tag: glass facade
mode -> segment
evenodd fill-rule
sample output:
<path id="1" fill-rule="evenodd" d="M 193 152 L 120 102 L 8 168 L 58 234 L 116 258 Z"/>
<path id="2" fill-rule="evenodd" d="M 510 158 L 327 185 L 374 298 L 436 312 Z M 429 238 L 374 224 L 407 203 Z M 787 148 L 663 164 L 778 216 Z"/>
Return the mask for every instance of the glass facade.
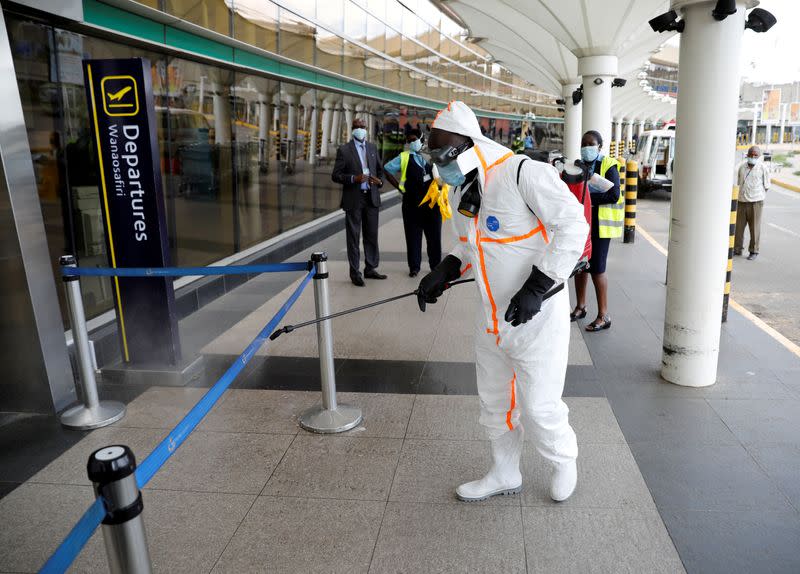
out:
<path id="1" fill-rule="evenodd" d="M 553 103 L 553 98 L 492 62 L 491 57 L 478 45 L 465 38 L 466 31 L 440 12 L 430 0 L 225 0 L 163 0 L 146 4 L 203 27 L 293 60 L 396 91 L 445 102 L 457 98 L 475 107 L 510 113 L 528 111 L 533 104 Z M 553 108 L 533 109 L 537 113 L 553 114 Z"/>
<path id="2" fill-rule="evenodd" d="M 438 109 L 414 107 L 300 85 L 278 78 L 143 49 L 125 42 L 95 38 L 8 13 L 7 22 L 54 272 L 60 254 L 75 253 L 82 266 L 107 266 L 106 246 L 97 183 L 96 165 L 84 91 L 81 59 L 146 57 L 151 64 L 171 262 L 178 266 L 207 265 L 338 209 L 342 189 L 329 179 L 337 147 L 349 139 L 349 125 L 356 116 L 364 119 L 385 163 L 402 150 L 408 129 L 419 128 L 427 133 Z M 420 72 L 413 72 L 376 52 L 413 63 L 418 69 L 462 83 L 475 82 L 474 87 L 496 85 L 495 81 L 478 77 L 448 60 L 456 57 L 493 75 L 499 66 L 445 36 L 446 21 L 426 22 L 423 17 L 437 18 L 431 11 L 397 10 L 398 3 L 381 0 L 306 2 L 160 0 L 150 3 L 188 20 L 289 58 L 377 85 L 438 100 L 461 98 L 483 108 L 495 101 L 491 96 L 460 93 Z M 105 278 L 86 278 L 82 283 L 87 316 L 91 318 L 113 308 L 111 283 Z M 481 118 L 486 133 L 506 144 L 525 126 L 519 121 Z M 346 32 L 347 39 L 311 22 L 306 17 Z M 560 137 L 561 125 L 546 125 L 553 143 Z"/>

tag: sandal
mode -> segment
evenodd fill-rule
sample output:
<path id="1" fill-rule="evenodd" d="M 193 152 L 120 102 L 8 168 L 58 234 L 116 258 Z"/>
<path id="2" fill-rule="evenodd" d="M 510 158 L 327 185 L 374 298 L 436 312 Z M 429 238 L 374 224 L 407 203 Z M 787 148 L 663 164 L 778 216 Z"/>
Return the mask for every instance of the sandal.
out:
<path id="1" fill-rule="evenodd" d="M 570 322 L 574 322 L 579 319 L 582 319 L 586 317 L 587 313 L 586 307 L 576 307 L 570 314 Z"/>
<path id="2" fill-rule="evenodd" d="M 605 315 L 596 319 L 591 323 L 585 327 L 585 330 L 589 332 L 594 332 L 609 329 L 611 326 L 611 321 L 609 316 Z"/>

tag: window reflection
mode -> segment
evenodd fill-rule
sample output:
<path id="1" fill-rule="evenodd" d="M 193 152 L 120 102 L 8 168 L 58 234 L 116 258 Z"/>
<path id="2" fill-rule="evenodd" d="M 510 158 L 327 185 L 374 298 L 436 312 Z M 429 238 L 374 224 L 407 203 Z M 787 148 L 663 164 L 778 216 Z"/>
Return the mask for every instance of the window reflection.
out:
<path id="1" fill-rule="evenodd" d="M 230 35 L 230 6 L 233 0 L 204 0 L 200 2 L 196 0 L 165 0 L 166 12 L 175 16 L 224 35 Z"/>
<path id="2" fill-rule="evenodd" d="M 280 9 L 280 17 L 279 42 L 280 54 L 288 58 L 311 65 L 314 65 L 314 55 L 315 29 L 312 24 L 286 9 Z"/>
<path id="3" fill-rule="evenodd" d="M 233 0 L 233 15 L 234 37 L 253 46 L 272 52 L 278 52 L 279 9 L 276 4 L 268 0 Z"/>

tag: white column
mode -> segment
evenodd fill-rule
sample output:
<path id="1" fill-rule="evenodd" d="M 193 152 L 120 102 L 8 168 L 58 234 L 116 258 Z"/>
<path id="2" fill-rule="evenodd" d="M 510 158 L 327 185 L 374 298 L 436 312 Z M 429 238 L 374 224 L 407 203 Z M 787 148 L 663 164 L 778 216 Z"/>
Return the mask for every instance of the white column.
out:
<path id="1" fill-rule="evenodd" d="M 634 126 L 635 120 L 631 119 L 630 118 L 626 126 L 625 139 L 625 150 L 627 150 L 633 140 Z"/>
<path id="2" fill-rule="evenodd" d="M 213 106 L 215 135 L 215 144 L 222 144 L 230 143 L 232 138 L 232 133 L 230 115 L 230 101 L 227 90 L 224 86 L 214 85 Z"/>
<path id="3" fill-rule="evenodd" d="M 637 138 L 641 138 L 642 135 L 645 130 L 645 126 L 646 120 L 643 119 L 639 121 L 637 134 Z"/>
<path id="4" fill-rule="evenodd" d="M 297 128 L 297 96 L 294 94 L 287 94 L 285 98 L 287 105 L 287 159 L 288 165 L 293 167 L 295 162 L 296 154 Z"/>
<path id="5" fill-rule="evenodd" d="M 758 104 L 754 102 L 753 109 L 753 119 L 751 137 L 751 145 L 756 145 L 757 141 L 756 142 L 757 136 L 757 131 L 758 123 L 757 125 L 758 111 Z"/>
<path id="6" fill-rule="evenodd" d="M 693 0 L 682 8 L 686 26 L 681 38 L 676 142 L 671 209 L 667 291 L 661 375 L 667 381 L 684 386 L 701 387 L 713 384 L 716 380 L 721 324 L 721 310 L 725 280 L 729 234 L 730 203 L 735 159 L 734 141 L 738 114 L 739 66 L 746 1 L 736 1 L 737 12 L 720 22 L 713 19 L 708 1 Z"/>
<path id="7" fill-rule="evenodd" d="M 303 106 L 303 118 L 300 127 L 303 130 L 308 130 L 309 126 L 309 122 L 311 110 L 311 105 L 306 105 L 301 103 Z"/>
<path id="8" fill-rule="evenodd" d="M 622 139 L 622 127 L 623 121 L 621 118 L 615 121 L 615 128 L 614 139 L 617 143 L 618 151 L 619 156 L 619 146 Z"/>
<path id="9" fill-rule="evenodd" d="M 316 150 L 318 138 L 319 125 L 318 124 L 318 106 L 319 102 L 315 99 L 312 100 L 311 106 L 312 106 L 311 112 L 309 136 L 310 140 L 309 145 L 309 154 L 307 160 L 310 165 L 315 165 L 317 161 L 316 158 Z"/>
<path id="10" fill-rule="evenodd" d="M 603 138 L 606 151 L 611 138 L 611 83 L 617 74 L 618 60 L 616 56 L 589 56 L 578 59 L 578 72 L 582 76 L 583 86 L 582 131 L 595 130 L 600 132 Z"/>
<path id="11" fill-rule="evenodd" d="M 269 129 L 271 121 L 271 105 L 264 99 L 259 102 L 259 166 L 262 172 L 267 172 L 269 161 Z"/>
<path id="12" fill-rule="evenodd" d="M 338 146 L 340 142 L 341 123 L 342 109 L 338 107 L 338 103 L 337 106 L 333 111 L 333 115 L 332 126 L 330 137 L 330 144 L 331 150 L 335 150 Z"/>
<path id="13" fill-rule="evenodd" d="M 564 110 L 564 145 L 563 154 L 570 160 L 580 159 L 580 145 L 582 134 L 581 121 L 582 123 L 582 101 L 574 106 L 572 102 L 572 93 L 579 87 L 580 83 L 571 83 L 563 85 L 562 96 L 565 101 Z"/>
<path id="14" fill-rule="evenodd" d="M 332 111 L 333 103 L 327 99 L 323 101 L 322 132 L 322 136 L 320 156 L 321 158 L 325 158 L 329 157 L 331 144 L 330 144 L 332 121 Z"/>
<path id="15" fill-rule="evenodd" d="M 346 136 L 347 136 L 345 141 L 349 141 L 352 137 L 352 125 L 354 118 L 354 112 L 353 108 L 351 104 L 343 104 L 344 112 L 344 119 L 346 123 Z"/>
<path id="16" fill-rule="evenodd" d="M 771 143 L 771 140 L 772 126 L 771 122 L 767 122 L 766 125 L 765 142 L 765 146 L 768 148 Z"/>

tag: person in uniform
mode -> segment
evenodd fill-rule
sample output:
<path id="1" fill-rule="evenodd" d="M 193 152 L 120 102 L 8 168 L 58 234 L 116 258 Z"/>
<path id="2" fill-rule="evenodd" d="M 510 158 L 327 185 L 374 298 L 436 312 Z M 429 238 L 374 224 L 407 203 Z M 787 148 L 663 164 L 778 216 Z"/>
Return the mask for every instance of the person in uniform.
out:
<path id="1" fill-rule="evenodd" d="M 402 152 L 384 166 L 384 173 L 387 180 L 403 194 L 402 203 L 402 213 L 410 277 L 416 277 L 420 270 L 422 257 L 422 237 L 425 237 L 429 265 L 431 270 L 441 262 L 441 239 L 442 217 L 438 207 L 431 208 L 427 203 L 420 205 L 432 181 L 432 173 L 431 164 L 420 154 L 423 144 L 420 129 L 412 129 L 407 136 L 408 150 Z"/>

